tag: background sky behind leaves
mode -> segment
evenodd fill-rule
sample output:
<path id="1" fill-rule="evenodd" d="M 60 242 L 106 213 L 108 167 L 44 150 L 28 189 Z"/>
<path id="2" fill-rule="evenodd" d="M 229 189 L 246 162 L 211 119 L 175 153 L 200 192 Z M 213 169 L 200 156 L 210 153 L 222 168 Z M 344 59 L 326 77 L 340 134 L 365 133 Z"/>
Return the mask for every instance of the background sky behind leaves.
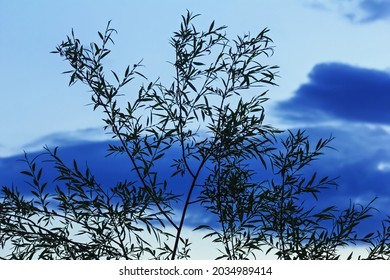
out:
<path id="1" fill-rule="evenodd" d="M 278 87 L 271 88 L 268 95 L 271 99 L 266 106 L 266 122 L 280 128 L 303 128 L 314 140 L 333 135 L 335 151 L 330 151 L 314 166 L 322 175 L 339 176 L 339 190 L 325 194 L 326 201 L 342 205 L 352 202 L 368 202 L 374 197 L 380 197 L 375 204 L 383 214 L 390 214 L 390 33 L 390 0 L 306 0 L 182 1 L 112 1 L 108 4 L 104 1 L 0 1 L 0 97 L 0 185 L 24 182 L 18 173 L 24 166 L 18 160 L 23 152 L 37 152 L 45 145 L 62 147 L 64 154 L 70 158 L 74 155 L 90 164 L 103 178 L 119 178 L 126 175 L 125 163 L 120 159 L 104 159 L 106 136 L 101 128 L 101 115 L 85 105 L 91 102 L 86 88 L 78 85 L 68 88 L 68 77 L 60 74 L 69 68 L 59 57 L 49 53 L 74 29 L 77 36 L 85 43 L 98 40 L 97 31 L 103 31 L 108 20 L 112 20 L 112 26 L 119 31 L 106 66 L 120 73 L 127 66 L 144 59 L 144 74 L 152 80 L 158 77 L 167 82 L 174 75 L 168 62 L 173 60 L 174 54 L 168 40 L 180 24 L 180 15 L 186 13 L 186 9 L 201 14 L 196 23 L 206 28 L 213 19 L 217 25 L 227 25 L 228 36 L 240 35 L 249 31 L 254 34 L 265 27 L 270 27 L 270 37 L 274 40 L 275 55 L 265 63 L 280 65 Z"/>

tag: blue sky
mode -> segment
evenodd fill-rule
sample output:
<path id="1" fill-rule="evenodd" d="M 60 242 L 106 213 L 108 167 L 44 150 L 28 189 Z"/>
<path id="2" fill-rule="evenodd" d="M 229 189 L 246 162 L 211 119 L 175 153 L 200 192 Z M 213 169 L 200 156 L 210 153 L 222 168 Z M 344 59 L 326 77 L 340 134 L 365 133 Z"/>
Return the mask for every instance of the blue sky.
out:
<path id="1" fill-rule="evenodd" d="M 98 143 L 108 139 L 102 129 L 101 116 L 86 105 L 91 102 L 86 88 L 80 85 L 67 88 L 68 76 L 60 74 L 69 68 L 58 56 L 49 53 L 74 29 L 78 37 L 86 43 L 98 39 L 97 31 L 104 30 L 108 20 L 112 20 L 112 26 L 119 31 L 107 66 L 119 72 L 143 58 L 144 73 L 153 80 L 158 77 L 169 78 L 171 69 L 167 61 L 172 60 L 174 54 L 169 44 L 169 38 L 180 24 L 180 15 L 189 10 L 202 15 L 198 23 L 206 27 L 214 19 L 218 25 L 228 25 L 228 35 L 233 36 L 248 32 L 255 33 L 266 27 L 270 28 L 270 37 L 274 40 L 275 54 L 268 63 L 280 65 L 278 87 L 271 88 L 268 95 L 271 99 L 266 107 L 267 122 L 281 128 L 305 128 L 314 139 L 335 135 L 333 146 L 338 150 L 327 153 L 316 167 L 327 175 L 340 176 L 338 195 L 330 197 L 339 204 L 346 201 L 365 202 L 376 196 L 380 198 L 377 202 L 378 208 L 387 214 L 390 200 L 390 86 L 390 0 L 306 0 L 182 1 L 177 0 L 157 1 L 95 1 L 10 1 L 0 0 L 0 59 L 1 63 L 0 142 L 0 184 L 9 183 L 22 167 L 16 160 L 24 150 L 31 152 L 38 151 L 45 145 L 68 147 L 70 152 L 95 162 L 99 171 L 99 162 L 85 145 L 86 140 L 95 142 L 93 147 L 104 147 Z"/>

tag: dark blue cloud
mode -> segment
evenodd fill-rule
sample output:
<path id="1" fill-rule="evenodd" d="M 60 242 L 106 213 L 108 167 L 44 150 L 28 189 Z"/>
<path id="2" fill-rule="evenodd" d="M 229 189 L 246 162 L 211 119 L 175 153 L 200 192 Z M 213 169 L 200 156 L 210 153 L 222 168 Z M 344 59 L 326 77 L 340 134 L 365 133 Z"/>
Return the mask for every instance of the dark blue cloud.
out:
<path id="1" fill-rule="evenodd" d="M 81 169 L 85 169 L 88 166 L 96 174 L 97 180 L 102 182 L 103 185 L 108 186 L 113 186 L 119 181 L 126 178 L 128 169 L 120 168 L 122 166 L 126 166 L 126 159 L 122 157 L 114 157 L 116 158 L 105 157 L 107 154 L 107 147 L 110 142 L 81 142 L 66 140 L 64 146 L 60 145 L 61 146 L 58 150 L 58 154 L 64 162 L 70 166 L 72 166 L 73 159 L 77 160 Z M 23 154 L 4 158 L 0 158 L 0 185 L 9 185 L 14 184 L 21 187 L 25 186 L 29 178 L 26 176 L 19 173 L 23 170 L 27 170 L 27 164 L 24 162 L 25 158 Z M 35 152 L 27 153 L 27 157 L 31 160 L 41 154 L 37 161 L 44 170 L 43 174 L 45 179 L 50 180 L 54 179 L 57 175 L 54 170 L 53 165 L 45 161 L 51 159 L 46 155 L 42 155 L 44 151 L 43 150 Z M 48 136 L 44 139 L 50 140 Z"/>
<path id="2" fill-rule="evenodd" d="M 73 168 L 73 160 L 76 160 L 79 170 L 84 174 L 87 167 L 90 171 L 94 175 L 96 182 L 106 189 L 114 187 L 120 182 L 128 181 L 137 182 L 137 178 L 134 173 L 132 165 L 129 159 L 124 155 L 114 155 L 108 156 L 108 145 L 119 145 L 119 142 L 113 141 L 90 142 L 84 141 L 74 141 L 60 134 L 54 134 L 42 138 L 50 143 L 55 142 L 59 146 L 57 153 L 60 158 L 69 168 Z M 31 188 L 28 184 L 33 182 L 30 177 L 20 172 L 25 171 L 30 171 L 25 161 L 25 155 L 21 154 L 8 157 L 0 158 L 0 186 L 16 186 L 23 195 L 30 195 Z M 174 148 L 166 152 L 165 156 L 157 162 L 155 171 L 159 174 L 158 178 L 158 182 L 162 183 L 165 178 L 168 183 L 167 189 L 178 195 L 185 195 L 185 187 L 190 185 L 189 176 L 185 177 L 171 177 L 175 170 L 172 166 L 172 159 L 181 153 L 178 149 Z M 48 182 L 46 189 L 47 192 L 54 192 L 56 185 L 62 185 L 54 180 L 59 174 L 55 169 L 50 157 L 43 149 L 26 154 L 29 160 L 36 158 L 37 170 L 42 167 L 42 182 Z M 205 220 L 204 210 L 198 207 L 192 208 L 196 214 L 200 214 L 199 218 Z M 173 206 L 182 209 L 180 202 Z M 63 138 L 64 140 L 64 145 L 58 141 Z M 205 178 L 201 173 L 200 178 Z M 55 146 L 50 149 L 52 152 Z"/>
<path id="3" fill-rule="evenodd" d="M 317 127 L 307 129 L 307 133 L 313 140 L 330 135 L 330 130 L 336 138 L 332 144 L 338 150 L 327 150 L 323 157 L 313 163 L 303 174 L 309 176 L 315 171 L 319 177 L 327 176 L 332 177 L 339 177 L 338 181 L 339 187 L 321 192 L 318 202 L 313 200 L 312 203 L 320 208 L 335 205 L 342 209 L 348 206 L 350 201 L 364 204 L 376 197 L 380 197 L 375 205 L 381 212 L 368 223 L 367 227 L 377 227 L 385 216 L 390 214 L 387 203 L 390 199 L 390 170 L 382 170 L 378 167 L 381 162 L 390 164 L 390 147 L 386 147 L 390 141 L 390 137 L 384 130 L 376 129 L 369 130 L 352 128 L 348 130 L 337 128 Z M 120 181 L 127 180 L 134 180 L 131 176 L 131 165 L 126 157 L 118 156 L 105 157 L 108 144 L 114 142 L 80 142 L 59 149 L 59 154 L 65 163 L 72 164 L 73 159 L 78 160 L 78 164 L 81 169 L 88 165 L 99 183 L 106 187 L 111 187 Z M 9 186 L 13 183 L 20 188 L 21 192 L 27 194 L 26 176 L 19 173 L 27 166 L 18 160 L 23 159 L 23 154 L 11 157 L 0 159 L 0 184 Z M 170 167 L 175 150 L 164 158 L 156 171 L 171 180 L 169 176 L 173 171 Z M 189 180 L 184 177 L 170 183 L 172 190 L 178 194 L 183 193 L 183 188 L 188 185 Z M 45 179 L 50 180 L 56 176 L 49 162 L 44 171 Z M 197 214 L 205 212 L 197 205 L 192 205 L 190 211 Z M 34 157 L 40 152 L 29 154 L 30 159 Z M 270 176 L 267 172 L 261 176 Z M 198 222 L 193 220 L 194 225 Z M 40 160 L 48 159 L 44 157 Z M 180 203 L 176 206 L 180 208 Z M 206 217 L 203 213 L 201 217 Z"/>
<path id="4" fill-rule="evenodd" d="M 375 21 L 381 19 L 385 19 L 390 18 L 390 1 L 388 0 L 364 0 L 359 3 L 360 8 L 366 12 L 366 16 L 359 21 L 364 22 L 368 22 Z"/>
<path id="5" fill-rule="evenodd" d="M 330 145 L 336 150 L 326 150 L 323 156 L 310 165 L 307 175 L 311 172 L 317 172 L 319 176 L 329 176 L 331 179 L 337 177 L 337 188 L 322 191 L 319 200 L 315 202 L 315 205 L 321 208 L 331 205 L 335 205 L 342 209 L 347 208 L 350 202 L 365 205 L 376 197 L 377 199 L 373 205 L 380 211 L 371 213 L 375 215 L 370 219 L 366 225 L 367 229 L 379 228 L 382 220 L 388 215 L 390 215 L 389 203 L 390 199 L 390 169 L 381 169 L 380 165 L 384 163 L 387 165 L 390 163 L 390 135 L 384 130 L 376 128 L 366 128 L 362 125 L 347 129 L 344 127 L 334 127 L 318 126 L 305 129 L 307 134 L 313 140 L 326 137 L 331 133 L 335 138 Z"/>
<path id="6" fill-rule="evenodd" d="M 114 155 L 108 156 L 108 145 L 119 145 L 118 142 L 112 141 L 93 142 L 79 141 L 73 141 L 73 143 L 67 138 L 64 146 L 57 142 L 59 145 L 57 152 L 62 161 L 71 168 L 73 167 L 73 160 L 76 160 L 81 171 L 85 171 L 87 166 L 95 177 L 97 182 L 101 183 L 105 188 L 113 187 L 118 183 L 126 180 L 135 181 L 132 177 L 132 168 L 130 160 L 126 157 L 122 155 Z M 29 178 L 25 175 L 19 173 L 23 170 L 28 170 L 24 155 L 15 155 L 15 156 L 4 158 L 0 158 L 0 185 L 9 185 L 14 184 L 18 186 L 24 186 Z M 36 163 L 43 168 L 43 178 L 49 181 L 54 179 L 58 175 L 53 166 L 50 156 L 43 150 L 26 154 L 30 161 L 38 156 Z M 159 171 L 166 173 L 173 172 L 168 165 L 162 165 Z M 48 136 L 44 138 L 50 140 Z M 53 147 L 49 149 L 53 151 Z M 59 138 L 56 135 L 55 139 Z"/>
<path id="7" fill-rule="evenodd" d="M 383 124 L 390 124 L 390 113 L 389 109 L 390 101 L 390 74 L 385 72 L 371 69 L 361 68 L 339 63 L 326 63 L 316 65 L 309 75 L 309 82 L 303 85 L 297 90 L 292 98 L 282 102 L 277 105 L 277 111 L 287 119 L 306 121 L 313 121 L 337 119 L 360 122 Z"/>

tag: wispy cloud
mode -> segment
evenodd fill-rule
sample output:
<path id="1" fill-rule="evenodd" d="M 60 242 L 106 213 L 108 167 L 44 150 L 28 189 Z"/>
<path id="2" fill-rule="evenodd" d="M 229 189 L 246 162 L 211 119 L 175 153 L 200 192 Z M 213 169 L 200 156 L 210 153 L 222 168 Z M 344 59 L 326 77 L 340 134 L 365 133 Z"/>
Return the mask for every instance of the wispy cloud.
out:
<path id="1" fill-rule="evenodd" d="M 41 150 L 43 146 L 47 145 L 48 146 L 54 146 L 61 145 L 62 147 L 67 146 L 71 146 L 81 142 L 86 142 L 84 141 L 93 142 L 97 142 L 107 140 L 111 138 L 104 132 L 102 128 L 87 128 L 73 131 L 63 132 L 56 132 L 42 137 L 38 139 L 32 141 L 26 144 L 25 147 L 26 151 L 34 151 Z"/>
<path id="2" fill-rule="evenodd" d="M 390 19 L 390 1 L 388 0 L 365 0 L 360 2 L 360 8 L 367 12 L 367 16 L 360 21 L 368 22 L 377 20 L 382 19 Z"/>
<path id="3" fill-rule="evenodd" d="M 330 11 L 340 13 L 344 17 L 352 22 L 359 23 L 367 23 L 386 19 L 390 19 L 390 0 L 314 0 L 309 2 L 309 6 L 318 9 Z"/>

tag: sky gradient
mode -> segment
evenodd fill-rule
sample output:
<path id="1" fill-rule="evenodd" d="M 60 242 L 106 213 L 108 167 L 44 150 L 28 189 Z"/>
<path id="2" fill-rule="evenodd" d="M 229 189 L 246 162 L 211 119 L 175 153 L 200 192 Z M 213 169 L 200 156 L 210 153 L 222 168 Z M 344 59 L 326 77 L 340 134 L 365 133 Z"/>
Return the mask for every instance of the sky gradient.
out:
<path id="1" fill-rule="evenodd" d="M 215 19 L 217 25 L 227 25 L 228 36 L 240 35 L 249 31 L 253 34 L 268 26 L 275 46 L 275 54 L 266 62 L 280 66 L 278 86 L 269 88 L 269 102 L 265 104 L 266 122 L 283 129 L 305 129 L 313 140 L 331 135 L 336 138 L 331 144 L 336 150 L 326 154 L 315 166 L 321 173 L 331 176 L 340 176 L 337 194 L 325 194 L 337 204 L 342 205 L 351 201 L 365 203 L 378 196 L 376 207 L 385 215 L 390 215 L 390 59 L 390 0 L 306 0 L 182 1 L 111 1 L 108 6 L 106 1 L 10 1 L 0 0 L 0 58 L 1 64 L 0 141 L 0 185 L 23 182 L 18 173 L 24 166 L 16 160 L 22 157 L 23 150 L 30 153 L 39 152 L 44 145 L 57 146 L 67 149 L 65 154 L 93 162 L 97 174 L 109 177 L 126 176 L 120 160 L 116 163 L 118 167 L 107 171 L 104 156 L 107 138 L 102 129 L 101 115 L 85 105 L 91 102 L 86 87 L 79 85 L 67 88 L 68 76 L 60 74 L 69 68 L 59 57 L 49 53 L 74 29 L 77 36 L 86 43 L 98 39 L 97 31 L 103 31 L 108 21 L 112 19 L 112 27 L 118 30 L 107 67 L 119 72 L 142 59 L 145 66 L 143 73 L 152 80 L 158 77 L 169 79 L 173 74 L 168 62 L 173 60 L 174 54 L 168 40 L 180 25 L 180 15 L 186 13 L 186 9 L 201 14 L 199 25 L 206 27 Z"/>

